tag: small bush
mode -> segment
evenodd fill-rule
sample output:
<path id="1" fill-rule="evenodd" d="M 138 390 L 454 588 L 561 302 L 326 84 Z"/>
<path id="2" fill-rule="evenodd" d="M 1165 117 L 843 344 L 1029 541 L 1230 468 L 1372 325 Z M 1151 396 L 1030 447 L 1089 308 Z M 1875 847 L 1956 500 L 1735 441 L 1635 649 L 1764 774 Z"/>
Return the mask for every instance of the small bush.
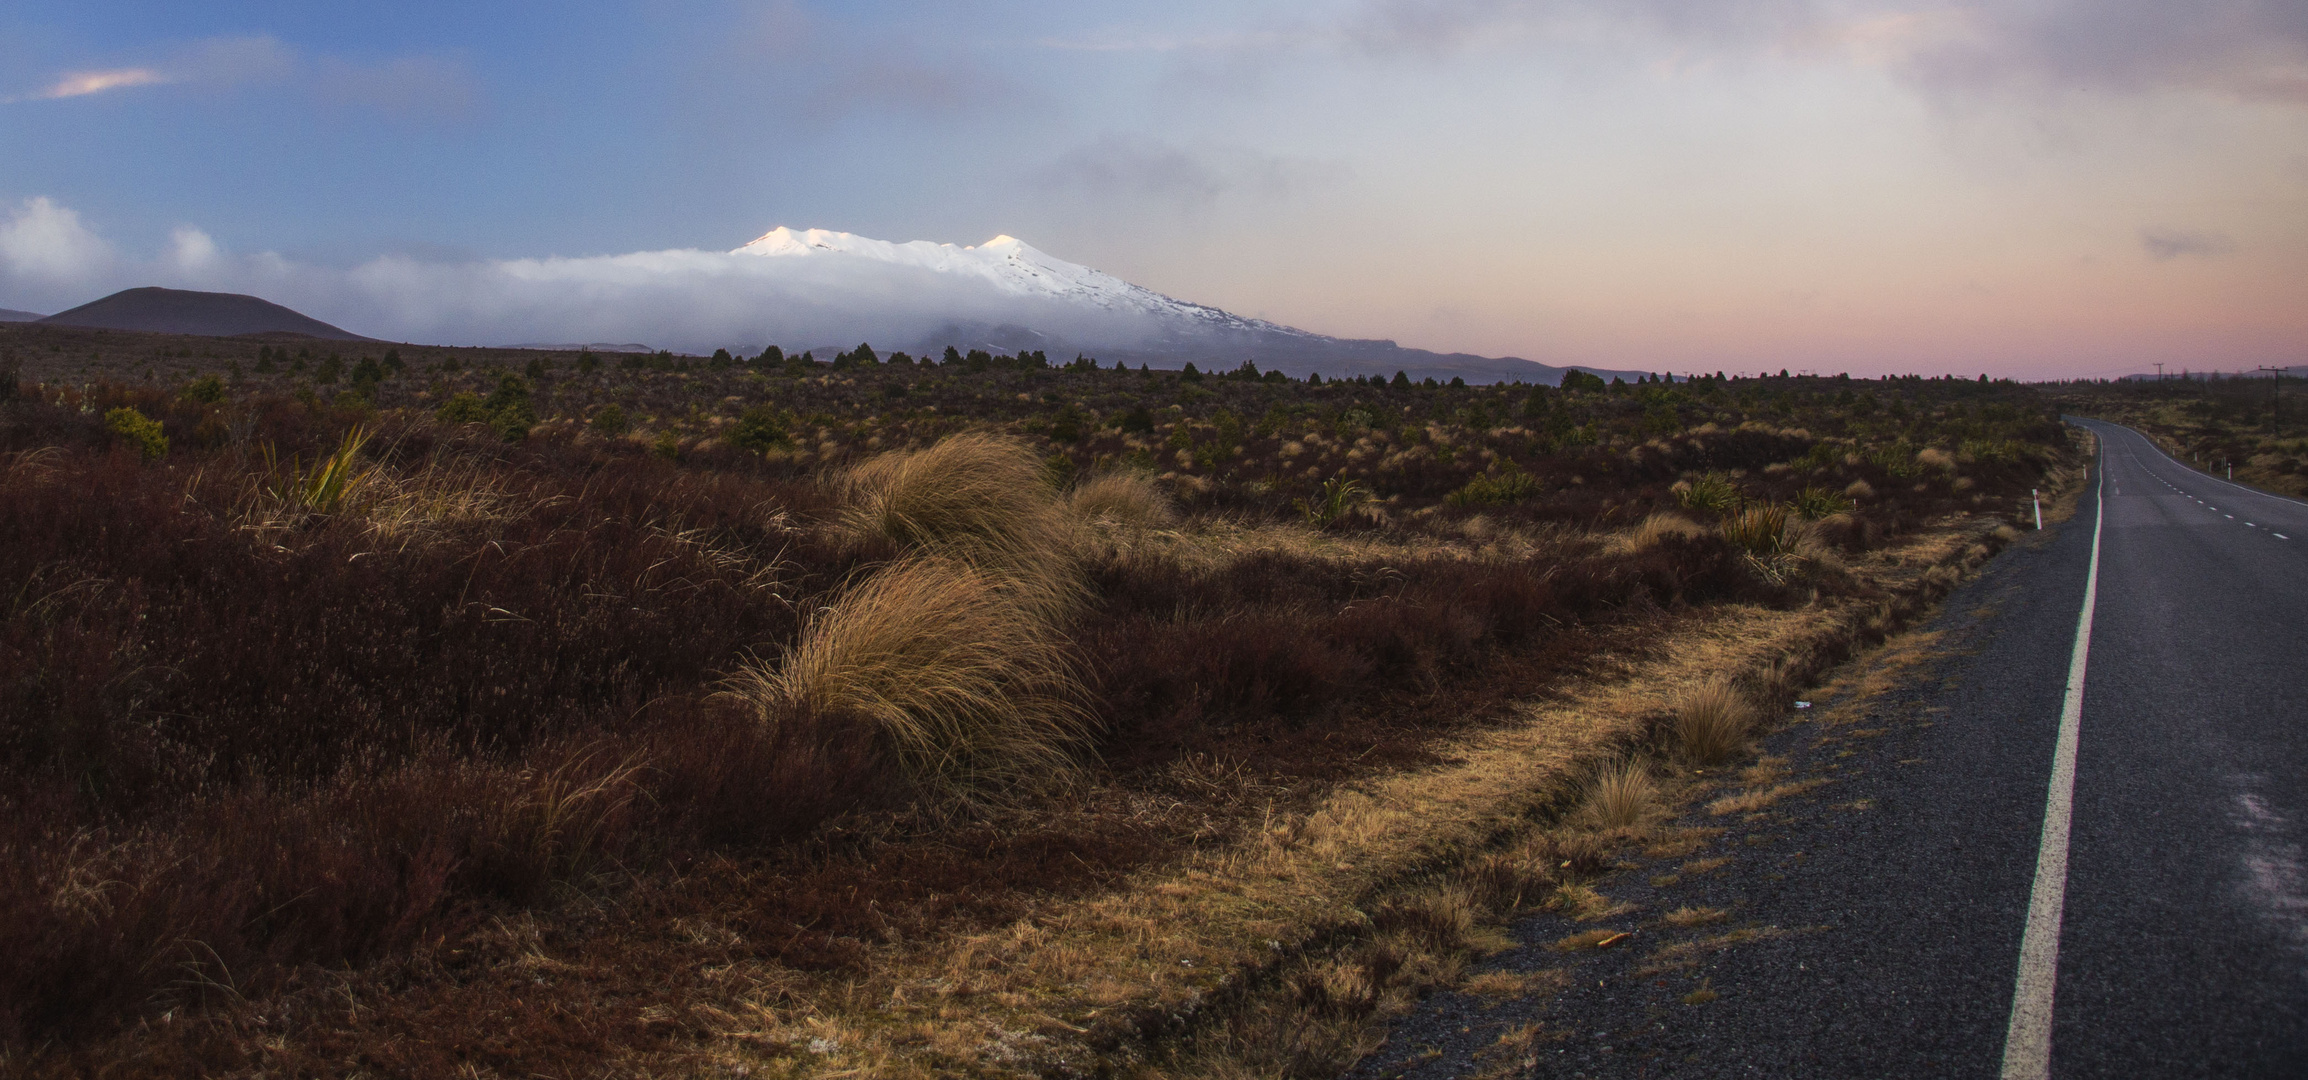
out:
<path id="1" fill-rule="evenodd" d="M 1539 481 L 1513 463 L 1509 461 L 1504 467 L 1474 478 L 1445 497 L 1445 502 L 1455 506 L 1486 505 L 1510 505 L 1522 502 L 1540 494 Z"/>
<path id="2" fill-rule="evenodd" d="M 1677 485 L 1675 493 L 1680 505 L 1689 510 L 1721 514 L 1727 514 L 1741 506 L 1742 496 L 1730 479 L 1719 473 L 1709 472 L 1697 480 Z"/>
<path id="3" fill-rule="evenodd" d="M 436 411 L 435 416 L 440 422 L 453 424 L 470 423 L 486 423 L 490 417 L 482 395 L 468 391 L 456 394 Z"/>
<path id="4" fill-rule="evenodd" d="M 769 405 L 757 405 L 744 410 L 727 439 L 730 444 L 744 450 L 760 453 L 792 446 L 791 437 L 777 410 Z"/>
<path id="5" fill-rule="evenodd" d="M 220 402 L 226 397 L 226 390 L 223 382 L 218 376 L 211 374 L 195 379 L 184 388 L 183 395 L 187 400 L 201 404 L 215 404 Z"/>
<path id="6" fill-rule="evenodd" d="M 1695 764 L 1710 765 L 1723 761 L 1742 749 L 1755 718 L 1752 706 L 1730 680 L 1718 677 L 1710 680 L 1684 694 L 1675 707 L 1674 732 L 1676 743 L 1686 758 Z"/>
<path id="7" fill-rule="evenodd" d="M 436 418 L 445 423 L 483 423 L 508 441 L 520 441 L 537 423 L 527 384 L 518 376 L 506 374 L 492 393 L 485 398 L 471 392 L 460 392 L 436 411 Z"/>
<path id="8" fill-rule="evenodd" d="M 1721 522 L 1720 528 L 1725 538 L 1749 553 L 1760 556 L 1777 555 L 1793 549 L 1796 539 L 1791 529 L 1791 517 L 1786 507 L 1774 504 L 1758 504 L 1729 515 Z"/>
<path id="9" fill-rule="evenodd" d="M 1295 504 L 1308 524 L 1318 528 L 1327 528 L 1345 520 L 1358 509 L 1375 497 L 1359 480 L 1335 477 L 1324 483 L 1314 499 L 1299 499 Z"/>
<path id="10" fill-rule="evenodd" d="M 630 423 L 624 410 L 615 403 L 600 408 L 589 421 L 590 428 L 595 432 L 606 437 L 614 438 L 625 434 L 630 428 Z"/>
<path id="11" fill-rule="evenodd" d="M 137 447 L 145 460 L 163 458 L 169 451 L 169 442 L 159 421 L 146 416 L 135 408 L 125 406 L 106 411 L 104 418 L 105 428 L 110 433 Z"/>
<path id="12" fill-rule="evenodd" d="M 1850 513 L 1855 507 L 1852 500 L 1829 489 L 1808 485 L 1795 497 L 1794 508 L 1802 518 L 1814 521 L 1840 514 Z"/>

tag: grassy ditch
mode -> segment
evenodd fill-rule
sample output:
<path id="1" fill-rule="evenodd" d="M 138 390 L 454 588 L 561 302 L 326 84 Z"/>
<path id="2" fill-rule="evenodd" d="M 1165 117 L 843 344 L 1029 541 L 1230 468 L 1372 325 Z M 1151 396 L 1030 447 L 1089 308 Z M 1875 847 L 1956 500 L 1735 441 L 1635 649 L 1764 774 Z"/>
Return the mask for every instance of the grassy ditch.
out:
<path id="1" fill-rule="evenodd" d="M 551 355 L 509 371 L 452 349 L 346 361 L 366 393 L 303 393 L 272 344 L 4 332 L 0 349 L 52 366 L 83 345 L 215 365 L 202 351 L 263 348 L 236 371 L 7 383 L 0 421 L 0 893 L 0 1062 L 31 1076 L 114 1072 L 388 1074 L 1184 1071 L 1219 1067 L 1265 1015 L 1305 1026 L 1303 1054 L 1241 1068 L 1317 1072 L 1518 904 L 1565 902 L 1636 818 L 1657 762 L 1738 752 L 1742 714 L 1891 627 L 1997 540 L 1995 529 L 2069 452 L 2065 434 L 2027 389 L 1958 381 L 1794 379 L 1588 389 L 1425 387 L 991 365 L 595 367 Z M 1588 776 L 1616 760 L 1617 807 L 1579 811 Z"/>

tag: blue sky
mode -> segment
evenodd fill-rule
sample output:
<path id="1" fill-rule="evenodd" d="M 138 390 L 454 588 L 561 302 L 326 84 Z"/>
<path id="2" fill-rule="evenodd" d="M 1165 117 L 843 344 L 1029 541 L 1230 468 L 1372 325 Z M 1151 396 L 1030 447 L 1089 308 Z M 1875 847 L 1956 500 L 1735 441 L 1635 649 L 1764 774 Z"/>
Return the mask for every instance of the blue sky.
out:
<path id="1" fill-rule="evenodd" d="M 224 251 L 342 270 L 391 254 L 435 262 L 736 246 L 778 224 L 972 244 L 1001 232 L 1171 294 L 1334 334 L 1610 367 L 2001 371 L 2032 375 L 2132 370 L 2152 360 L 2225 367 L 2308 358 L 2308 14 L 2298 0 L 2052 0 L 1986 5 L 1920 0 L 1341 0 L 1313 3 L 138 4 L 17 0 L 0 13 L 0 223 L 0 306 L 55 309 L 135 274 L 191 227 Z M 112 261 L 74 277 L 33 217 L 34 199 Z"/>

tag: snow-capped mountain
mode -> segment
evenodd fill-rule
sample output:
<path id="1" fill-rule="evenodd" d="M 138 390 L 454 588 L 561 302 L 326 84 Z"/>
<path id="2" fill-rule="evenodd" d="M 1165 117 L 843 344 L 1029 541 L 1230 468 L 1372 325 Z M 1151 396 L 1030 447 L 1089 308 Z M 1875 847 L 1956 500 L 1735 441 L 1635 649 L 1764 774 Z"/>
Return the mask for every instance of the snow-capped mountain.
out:
<path id="1" fill-rule="evenodd" d="M 1179 320 L 1183 325 L 1235 332 L 1269 332 L 1313 338 L 1317 336 L 1261 320 L 1243 318 L 1216 308 L 1177 300 L 1094 269 L 1053 257 L 1006 233 L 975 247 L 925 241 L 895 243 L 824 229 L 797 231 L 781 226 L 732 252 L 772 257 L 853 257 L 975 278 L 1016 296 L 1059 300 L 1119 313 Z"/>
<path id="2" fill-rule="evenodd" d="M 1315 370 L 1333 376 L 1408 372 L 1414 376 L 1464 377 L 1472 381 L 1559 382 L 1563 369 L 1514 358 L 1491 358 L 1402 348 L 1392 341 L 1338 339 L 1173 298 L 1088 267 L 1056 258 L 1006 234 L 974 247 L 923 241 L 896 243 L 824 229 L 796 230 L 780 226 L 730 254 L 793 261 L 852 280 L 881 266 L 894 278 L 928 274 L 951 283 L 966 283 L 1050 313 L 1046 323 L 1026 313 L 992 323 L 962 312 L 921 340 L 896 346 L 934 352 L 948 344 L 999 349 L 1040 348 L 1054 355 L 1078 351 L 1106 359 L 1174 368 L 1190 361 L 1207 368 L 1232 369 L 1245 360 L 1300 376 Z"/>

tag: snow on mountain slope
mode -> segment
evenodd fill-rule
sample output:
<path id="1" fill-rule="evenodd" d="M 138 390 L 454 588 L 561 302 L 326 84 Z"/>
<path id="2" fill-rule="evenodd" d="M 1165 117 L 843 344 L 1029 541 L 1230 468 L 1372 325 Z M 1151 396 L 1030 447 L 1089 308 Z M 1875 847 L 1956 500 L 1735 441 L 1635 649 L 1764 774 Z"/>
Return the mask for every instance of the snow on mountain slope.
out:
<path id="1" fill-rule="evenodd" d="M 1173 331 L 1217 330 L 1314 338 L 1320 336 L 1261 320 L 1248 319 L 1214 308 L 1178 300 L 1097 270 L 1051 256 L 1006 233 L 975 247 L 923 241 L 896 243 L 821 228 L 797 231 L 782 225 L 731 253 L 766 257 L 868 260 L 979 279 L 1010 295 L 1060 301 L 1171 322 Z"/>

